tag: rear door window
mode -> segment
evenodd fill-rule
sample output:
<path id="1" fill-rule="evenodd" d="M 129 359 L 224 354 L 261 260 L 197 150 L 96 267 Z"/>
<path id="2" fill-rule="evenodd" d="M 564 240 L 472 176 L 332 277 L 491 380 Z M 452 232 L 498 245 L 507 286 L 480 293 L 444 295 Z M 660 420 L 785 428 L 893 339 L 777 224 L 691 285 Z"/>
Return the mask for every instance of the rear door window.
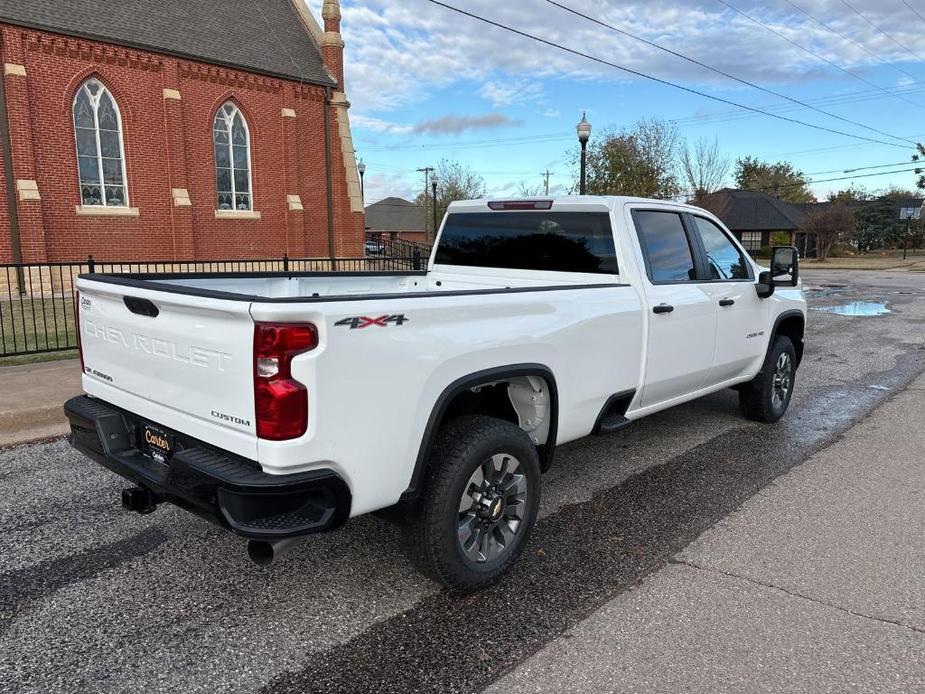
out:
<path id="1" fill-rule="evenodd" d="M 634 210 L 632 215 L 644 254 L 649 278 L 654 282 L 680 282 L 697 281 L 697 274 L 692 250 L 680 213 L 664 211 Z"/>
<path id="2" fill-rule="evenodd" d="M 448 215 L 436 252 L 435 263 L 447 265 L 509 269 L 610 274 L 619 274 L 609 212 L 569 212 L 531 211 L 520 212 L 459 213 Z"/>

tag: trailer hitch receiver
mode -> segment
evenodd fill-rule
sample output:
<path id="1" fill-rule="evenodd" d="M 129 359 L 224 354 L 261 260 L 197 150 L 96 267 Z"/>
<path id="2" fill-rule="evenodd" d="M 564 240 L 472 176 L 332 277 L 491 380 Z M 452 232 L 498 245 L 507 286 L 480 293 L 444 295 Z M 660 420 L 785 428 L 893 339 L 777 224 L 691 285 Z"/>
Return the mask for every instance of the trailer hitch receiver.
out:
<path id="1" fill-rule="evenodd" d="M 156 510 L 156 506 L 162 500 L 149 489 L 142 487 L 133 487 L 122 490 L 122 505 L 124 509 L 142 514 L 147 514 Z"/>

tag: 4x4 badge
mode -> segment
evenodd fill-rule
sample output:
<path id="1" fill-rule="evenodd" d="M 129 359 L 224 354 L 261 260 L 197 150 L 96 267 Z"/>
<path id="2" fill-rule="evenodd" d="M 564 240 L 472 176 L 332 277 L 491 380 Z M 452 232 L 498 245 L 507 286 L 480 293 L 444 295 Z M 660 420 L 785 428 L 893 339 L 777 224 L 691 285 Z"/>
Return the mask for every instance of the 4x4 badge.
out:
<path id="1" fill-rule="evenodd" d="M 393 315 L 386 315 L 375 317 L 369 317 L 363 316 L 346 318 L 336 322 L 334 326 L 348 326 L 351 330 L 368 328 L 372 326 L 381 327 L 387 327 L 391 324 L 401 326 L 410 320 L 403 314 L 397 314 Z"/>

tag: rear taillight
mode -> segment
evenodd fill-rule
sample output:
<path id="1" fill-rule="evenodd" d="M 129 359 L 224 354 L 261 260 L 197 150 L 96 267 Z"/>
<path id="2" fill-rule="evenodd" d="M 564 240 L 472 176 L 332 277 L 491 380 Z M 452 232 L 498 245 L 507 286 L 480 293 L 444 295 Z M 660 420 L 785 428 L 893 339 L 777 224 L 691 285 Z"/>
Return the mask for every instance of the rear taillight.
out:
<path id="1" fill-rule="evenodd" d="M 313 324 L 294 324 L 256 323 L 254 334 L 254 381 L 256 426 L 258 437 L 270 440 L 286 440 L 300 437 L 307 431 L 308 417 L 308 395 L 305 386 L 292 378 L 291 364 L 294 357 L 315 348 L 318 344 L 317 330 Z"/>
<path id="2" fill-rule="evenodd" d="M 76 326 L 77 346 L 81 368 L 81 373 L 85 372 L 84 356 L 82 348 L 82 343 L 80 317 L 80 294 L 77 290 L 74 295 L 74 313 Z"/>

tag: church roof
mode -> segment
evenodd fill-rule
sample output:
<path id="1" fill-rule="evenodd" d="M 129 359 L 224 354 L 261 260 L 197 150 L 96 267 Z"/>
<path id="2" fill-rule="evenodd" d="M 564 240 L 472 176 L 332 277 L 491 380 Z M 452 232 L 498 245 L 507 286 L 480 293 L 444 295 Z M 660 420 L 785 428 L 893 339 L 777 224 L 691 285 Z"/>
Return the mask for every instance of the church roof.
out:
<path id="1" fill-rule="evenodd" d="M 116 44 L 308 83 L 334 85 L 334 80 L 324 67 L 320 48 L 293 3 L 303 0 L 212 0 L 205 2 L 194 0 L 41 0 L 0 0 L 0 22 L 29 28 Z"/>

